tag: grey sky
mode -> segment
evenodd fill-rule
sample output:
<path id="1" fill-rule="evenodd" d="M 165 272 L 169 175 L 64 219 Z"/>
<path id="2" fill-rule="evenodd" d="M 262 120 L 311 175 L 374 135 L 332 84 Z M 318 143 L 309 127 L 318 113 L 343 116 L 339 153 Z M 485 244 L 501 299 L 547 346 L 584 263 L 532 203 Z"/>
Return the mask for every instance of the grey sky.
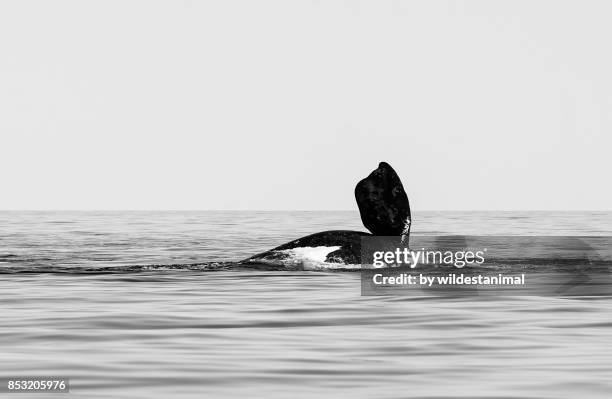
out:
<path id="1" fill-rule="evenodd" d="M 355 209 L 353 185 L 385 159 L 401 176 L 414 209 L 559 209 L 611 209 L 612 191 L 609 185 L 612 139 L 612 55 L 610 51 L 612 3 L 605 1 L 184 1 L 4 1 L 0 3 L 0 162 L 2 173 L 1 209 Z"/>

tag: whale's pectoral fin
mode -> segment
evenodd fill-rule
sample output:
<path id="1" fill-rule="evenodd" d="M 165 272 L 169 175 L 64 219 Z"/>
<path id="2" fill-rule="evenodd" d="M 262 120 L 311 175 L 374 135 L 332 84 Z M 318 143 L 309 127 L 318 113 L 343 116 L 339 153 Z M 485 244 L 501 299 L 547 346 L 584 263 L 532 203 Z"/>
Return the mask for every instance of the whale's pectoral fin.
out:
<path id="1" fill-rule="evenodd" d="M 388 163 L 381 162 L 378 167 L 368 176 L 359 182 L 355 188 L 355 195 L 363 225 L 375 235 L 386 236 L 407 236 L 409 232 L 411 216 L 408 198 L 398 175 Z"/>

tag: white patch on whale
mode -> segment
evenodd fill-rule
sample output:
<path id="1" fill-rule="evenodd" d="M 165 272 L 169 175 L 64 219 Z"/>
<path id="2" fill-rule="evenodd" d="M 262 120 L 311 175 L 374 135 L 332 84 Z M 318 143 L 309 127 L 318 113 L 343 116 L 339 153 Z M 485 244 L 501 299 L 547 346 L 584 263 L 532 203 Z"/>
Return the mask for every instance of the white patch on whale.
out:
<path id="1" fill-rule="evenodd" d="M 332 252 L 337 250 L 341 248 L 340 246 L 318 246 L 316 247 L 300 247 L 279 251 L 280 252 L 290 255 L 293 259 L 298 260 L 310 261 L 320 263 L 324 263 L 328 255 Z"/>

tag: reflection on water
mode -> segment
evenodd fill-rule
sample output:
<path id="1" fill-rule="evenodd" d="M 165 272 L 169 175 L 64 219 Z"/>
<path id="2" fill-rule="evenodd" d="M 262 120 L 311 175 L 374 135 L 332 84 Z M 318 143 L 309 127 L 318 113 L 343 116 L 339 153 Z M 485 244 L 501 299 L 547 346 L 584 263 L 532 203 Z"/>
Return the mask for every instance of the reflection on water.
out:
<path id="1" fill-rule="evenodd" d="M 612 298 L 593 299 L 537 297 L 459 297 L 405 296 L 361 297 L 359 273 L 228 271 L 206 273 L 183 270 L 114 274 L 70 274 L 38 273 L 0 275 L 2 323 L 0 327 L 0 375 L 63 375 L 71 377 L 71 396 L 92 398 L 123 397 L 161 398 L 178 397 L 359 397 L 574 398 L 607 398 L 612 390 Z M 0 213 L 0 267 L 64 265 L 100 267 L 137 264 L 162 264 L 239 259 L 304 234 L 331 228 L 360 229 L 355 213 L 157 213 Z M 415 230 L 435 234 L 482 234 L 478 226 L 487 226 L 486 234 L 612 235 L 611 214 L 478 214 L 428 214 L 415 217 Z"/>

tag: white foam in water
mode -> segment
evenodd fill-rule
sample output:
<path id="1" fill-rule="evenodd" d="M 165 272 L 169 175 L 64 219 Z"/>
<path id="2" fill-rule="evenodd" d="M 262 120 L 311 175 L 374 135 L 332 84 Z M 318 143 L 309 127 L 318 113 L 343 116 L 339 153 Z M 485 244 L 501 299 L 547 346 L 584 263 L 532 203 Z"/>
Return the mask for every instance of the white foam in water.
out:
<path id="1" fill-rule="evenodd" d="M 300 264 L 306 270 L 332 269 L 337 268 L 352 268 L 359 267 L 359 265 L 350 265 L 325 262 L 327 256 L 331 253 L 341 248 L 340 246 L 318 246 L 316 247 L 301 247 L 280 251 L 278 251 L 289 255 L 292 263 Z"/>

